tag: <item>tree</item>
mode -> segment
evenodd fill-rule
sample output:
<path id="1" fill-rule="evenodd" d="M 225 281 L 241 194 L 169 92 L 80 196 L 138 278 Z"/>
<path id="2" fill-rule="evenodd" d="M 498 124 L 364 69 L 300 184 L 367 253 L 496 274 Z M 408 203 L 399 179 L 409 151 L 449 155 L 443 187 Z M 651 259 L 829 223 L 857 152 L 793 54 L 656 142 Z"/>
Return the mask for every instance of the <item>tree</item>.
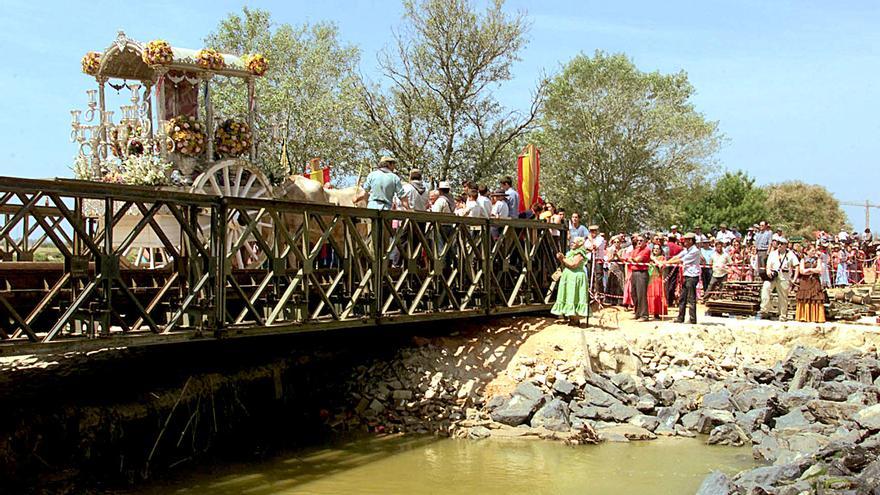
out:
<path id="1" fill-rule="evenodd" d="M 421 168 L 429 176 L 456 180 L 469 179 L 479 180 L 496 175 L 501 163 L 509 167 L 515 157 L 508 154 L 513 142 L 533 127 L 543 96 L 543 85 L 538 86 L 527 113 L 508 112 L 492 97 L 492 91 L 502 82 L 511 79 L 511 68 L 526 41 L 527 25 L 523 14 L 509 15 L 502 10 L 503 1 L 496 0 L 483 12 L 477 12 L 469 0 L 404 1 L 405 25 L 396 35 L 395 53 L 384 52 L 380 57 L 380 68 L 388 84 L 387 88 L 364 81 L 360 87 L 363 115 L 370 125 L 372 148 L 389 150 L 405 164 Z"/>
<path id="2" fill-rule="evenodd" d="M 683 205 L 681 213 L 676 222 L 688 228 L 700 227 L 706 232 L 724 222 L 731 227 L 736 227 L 744 231 L 747 227 L 767 218 L 767 193 L 761 188 L 755 185 L 755 180 L 742 171 L 726 172 L 713 184 L 700 189 Z"/>
<path id="3" fill-rule="evenodd" d="M 766 186 L 768 199 L 767 204 L 769 222 L 773 225 L 782 227 L 788 235 L 801 236 L 812 238 L 815 232 L 819 230 L 830 232 L 836 232 L 842 229 L 850 229 L 847 218 L 838 201 L 824 186 L 809 184 L 799 181 L 789 181 Z"/>
<path id="4" fill-rule="evenodd" d="M 368 159 L 361 137 L 364 125 L 357 120 L 358 91 L 355 70 L 359 60 L 358 48 L 339 43 L 337 27 L 329 22 L 295 27 L 288 24 L 275 25 L 269 12 L 245 7 L 240 15 L 232 14 L 220 22 L 216 30 L 207 37 L 206 44 L 215 49 L 244 55 L 258 53 L 265 55 L 271 63 L 267 75 L 257 78 L 256 91 L 258 106 L 257 136 L 259 161 L 277 179 L 292 172 L 279 166 L 281 143 L 286 139 L 288 156 L 295 172 L 301 172 L 310 158 L 320 157 L 333 168 L 334 174 L 353 173 Z M 220 116 L 246 115 L 246 87 L 240 80 L 217 78 L 213 85 L 215 106 Z M 273 123 L 280 134 L 272 135 Z"/>
<path id="5" fill-rule="evenodd" d="M 665 224 L 670 214 L 667 205 L 677 203 L 712 165 L 711 159 L 721 141 L 716 122 L 708 121 L 696 111 L 690 100 L 695 91 L 684 72 L 668 74 L 642 72 L 623 54 L 608 55 L 598 50 L 593 57 L 580 54 L 566 64 L 561 72 L 551 81 L 541 120 L 543 129 L 537 137 L 542 149 L 542 190 L 546 196 L 571 209 L 584 211 L 591 220 L 609 231 L 629 230 Z"/>

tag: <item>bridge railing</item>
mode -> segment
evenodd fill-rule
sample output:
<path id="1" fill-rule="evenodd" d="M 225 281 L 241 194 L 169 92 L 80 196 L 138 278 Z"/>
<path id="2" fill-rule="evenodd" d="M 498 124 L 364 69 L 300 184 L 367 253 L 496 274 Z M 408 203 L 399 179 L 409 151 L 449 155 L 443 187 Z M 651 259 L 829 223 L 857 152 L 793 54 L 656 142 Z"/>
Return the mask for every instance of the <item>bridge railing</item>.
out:
<path id="1" fill-rule="evenodd" d="M 253 335 L 461 317 L 549 309 L 555 285 L 550 276 L 557 266 L 554 253 L 564 250 L 566 231 L 559 226 L 523 220 L 486 220 L 427 213 L 370 210 L 321 204 L 219 197 L 111 184 L 64 180 L 47 181 L 0 177 L 0 245 L 5 255 L 0 262 L 0 353 L 14 353 L 37 348 L 111 345 L 107 340 L 125 340 L 121 345 L 190 339 L 194 337 Z M 162 251 L 162 263 L 139 266 L 131 253 L 134 247 L 146 242 Z M 33 261 L 41 249 L 44 261 Z"/>

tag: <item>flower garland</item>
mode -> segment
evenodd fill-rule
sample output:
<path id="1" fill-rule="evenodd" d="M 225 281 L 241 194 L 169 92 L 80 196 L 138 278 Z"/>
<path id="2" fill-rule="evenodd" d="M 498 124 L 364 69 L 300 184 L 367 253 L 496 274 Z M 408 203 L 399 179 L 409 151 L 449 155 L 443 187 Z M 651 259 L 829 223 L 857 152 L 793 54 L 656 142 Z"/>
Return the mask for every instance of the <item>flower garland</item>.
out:
<path id="1" fill-rule="evenodd" d="M 182 115 L 174 118 L 169 121 L 166 126 L 166 134 L 173 140 L 175 147 L 175 151 L 186 156 L 199 156 L 205 149 L 207 139 L 205 131 L 204 125 L 192 117 Z"/>
<path id="2" fill-rule="evenodd" d="M 242 155 L 249 150 L 252 138 L 251 132 L 247 123 L 232 119 L 227 119 L 217 127 L 215 135 L 215 147 L 217 152 L 221 155 L 227 157 L 237 157 Z"/>
<path id="3" fill-rule="evenodd" d="M 101 53 L 97 52 L 89 52 L 81 59 L 82 68 L 82 72 L 88 75 L 96 76 L 100 67 L 100 61 Z"/>
<path id="4" fill-rule="evenodd" d="M 219 70 L 225 68 L 225 61 L 222 55 L 216 50 L 208 48 L 203 48 L 197 52 L 196 57 L 197 64 L 204 69 L 215 70 Z"/>
<path id="5" fill-rule="evenodd" d="M 173 52 L 169 43 L 164 40 L 154 40 L 147 43 L 142 55 L 143 61 L 149 65 L 159 65 L 170 64 L 173 60 Z"/>
<path id="6" fill-rule="evenodd" d="M 255 75 L 262 76 L 268 71 L 269 65 L 268 59 L 264 56 L 260 54 L 256 54 L 252 55 L 246 55 L 244 58 L 245 65 L 248 71 Z"/>

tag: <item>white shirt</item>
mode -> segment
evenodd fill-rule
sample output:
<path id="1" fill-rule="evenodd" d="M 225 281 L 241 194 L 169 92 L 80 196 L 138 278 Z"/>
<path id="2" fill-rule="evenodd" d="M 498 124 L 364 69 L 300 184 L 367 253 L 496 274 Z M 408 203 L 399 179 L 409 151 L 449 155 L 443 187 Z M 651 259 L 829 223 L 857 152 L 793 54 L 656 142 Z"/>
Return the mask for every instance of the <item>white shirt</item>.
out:
<path id="1" fill-rule="evenodd" d="M 716 235 L 716 240 L 724 243 L 728 243 L 735 239 L 735 235 L 732 231 L 728 230 L 726 231 L 719 231 Z"/>
<path id="2" fill-rule="evenodd" d="M 585 240 L 585 246 L 589 249 L 593 249 L 593 251 L 597 256 L 597 260 L 604 260 L 605 256 L 605 251 L 606 243 L 604 237 L 600 235 L 598 235 L 594 238 L 588 235 Z"/>
<path id="3" fill-rule="evenodd" d="M 719 254 L 716 250 L 713 254 L 711 262 L 712 270 L 712 276 L 720 278 L 728 275 L 728 265 L 730 262 L 730 255 L 724 252 L 720 253 Z"/>
<path id="4" fill-rule="evenodd" d="M 491 212 L 492 210 L 491 200 L 487 197 L 486 196 L 478 195 L 477 200 L 477 201 L 486 213 L 487 212 Z"/>
<path id="5" fill-rule="evenodd" d="M 491 216 L 495 218 L 509 218 L 509 208 L 507 204 L 504 200 L 497 200 L 495 204 L 491 208 Z"/>
<path id="6" fill-rule="evenodd" d="M 431 211 L 437 213 L 453 213 L 453 210 L 448 200 L 444 195 L 440 195 L 431 207 Z"/>
<path id="7" fill-rule="evenodd" d="M 779 273 L 780 279 L 790 281 L 795 269 L 799 266 L 799 261 L 796 255 L 791 250 L 787 250 L 784 256 L 780 255 L 779 250 L 773 250 L 768 254 L 768 258 L 766 264 L 768 272 L 775 271 Z"/>
<path id="8" fill-rule="evenodd" d="M 405 183 L 403 186 L 403 197 L 407 198 L 410 211 L 427 211 L 427 204 L 429 197 L 429 193 L 426 188 L 421 194 L 412 183 Z"/>
<path id="9" fill-rule="evenodd" d="M 489 212 L 485 210 L 478 200 L 469 200 L 465 203 L 464 216 L 475 218 L 489 218 Z"/>
<path id="10" fill-rule="evenodd" d="M 693 245 L 688 248 L 684 248 L 682 252 L 677 255 L 681 260 L 683 268 L 683 274 L 687 277 L 698 277 L 700 274 L 700 262 L 702 258 L 700 251 L 696 246 Z"/>

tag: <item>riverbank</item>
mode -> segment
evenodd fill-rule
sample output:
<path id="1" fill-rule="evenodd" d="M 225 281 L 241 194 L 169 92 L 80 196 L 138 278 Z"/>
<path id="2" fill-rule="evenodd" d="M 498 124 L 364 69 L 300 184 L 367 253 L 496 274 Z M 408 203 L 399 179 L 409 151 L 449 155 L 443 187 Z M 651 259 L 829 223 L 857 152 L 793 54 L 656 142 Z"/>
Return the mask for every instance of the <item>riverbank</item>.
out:
<path id="1" fill-rule="evenodd" d="M 703 436 L 709 444 L 752 446 L 755 457 L 769 465 L 731 478 L 713 477 L 705 494 L 761 486 L 776 489 L 784 483 L 792 490 L 813 486 L 848 488 L 880 485 L 880 434 L 878 328 L 864 325 L 786 323 L 708 318 L 699 325 L 681 325 L 670 322 L 636 323 L 623 313 L 609 312 L 594 319 L 603 325 L 582 330 L 544 318 L 509 318 L 490 330 L 463 326 L 458 334 L 434 339 L 415 339 L 415 347 L 401 350 L 392 361 L 375 362 L 356 369 L 348 383 L 351 409 L 339 411 L 332 421 L 335 428 L 365 428 L 374 432 L 434 433 L 474 439 L 493 438 L 552 439 L 568 443 L 625 442 L 668 436 Z"/>

